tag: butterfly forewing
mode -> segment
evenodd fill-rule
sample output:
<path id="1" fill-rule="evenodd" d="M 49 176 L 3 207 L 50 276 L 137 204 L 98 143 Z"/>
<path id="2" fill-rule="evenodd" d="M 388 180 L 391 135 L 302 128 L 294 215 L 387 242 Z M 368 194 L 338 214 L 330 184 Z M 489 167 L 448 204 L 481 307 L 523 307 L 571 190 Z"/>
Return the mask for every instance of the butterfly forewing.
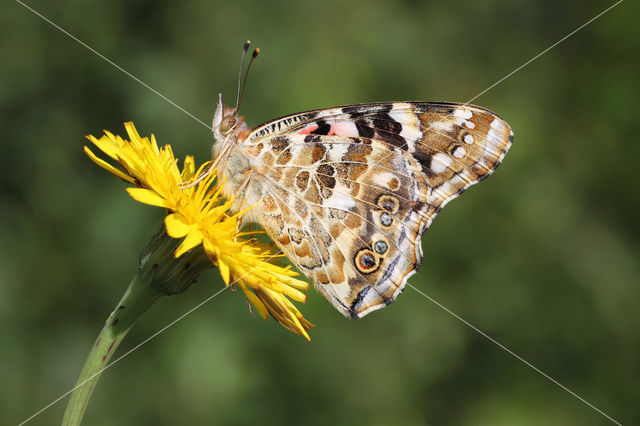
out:
<path id="1" fill-rule="evenodd" d="M 319 290 L 346 316 L 359 318 L 392 302 L 402 290 L 407 280 L 418 268 L 422 257 L 420 237 L 443 206 L 473 184 L 488 176 L 501 163 L 514 135 L 505 121 L 486 109 L 465 104 L 402 102 L 354 105 L 300 113 L 268 122 L 253 130 L 245 142 L 254 145 L 252 162 L 255 173 L 251 190 L 259 193 L 263 201 L 252 214 L 297 267 L 311 279 Z"/>

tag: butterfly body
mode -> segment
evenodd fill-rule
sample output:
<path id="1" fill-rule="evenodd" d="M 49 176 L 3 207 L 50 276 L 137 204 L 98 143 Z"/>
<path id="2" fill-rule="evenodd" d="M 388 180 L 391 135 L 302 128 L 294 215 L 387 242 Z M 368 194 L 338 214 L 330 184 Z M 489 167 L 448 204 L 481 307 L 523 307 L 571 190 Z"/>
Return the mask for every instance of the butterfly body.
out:
<path id="1" fill-rule="evenodd" d="M 396 102 L 353 105 L 304 112 L 276 119 L 249 130 L 241 117 L 231 129 L 222 122 L 232 112 L 220 102 L 212 125 L 217 141 L 213 149 L 220 179 L 227 179 L 224 188 L 225 195 L 234 197 L 234 211 L 254 206 L 244 219 L 259 223 L 294 264 L 313 281 L 317 289 L 345 316 L 359 318 L 392 302 L 403 289 L 409 277 L 417 271 L 422 260 L 421 236 L 444 205 L 472 185 L 488 176 L 500 164 L 512 141 L 513 133 L 506 122 L 489 110 L 466 104 L 415 102 Z"/>

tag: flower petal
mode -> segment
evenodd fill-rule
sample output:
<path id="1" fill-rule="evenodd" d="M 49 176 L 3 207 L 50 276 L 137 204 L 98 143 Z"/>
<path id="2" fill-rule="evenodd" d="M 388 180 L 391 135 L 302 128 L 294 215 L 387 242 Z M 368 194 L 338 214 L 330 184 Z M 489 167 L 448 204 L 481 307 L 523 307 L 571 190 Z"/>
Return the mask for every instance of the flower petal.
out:
<path id="1" fill-rule="evenodd" d="M 250 290 L 243 286 L 241 287 L 245 295 L 250 302 L 256 309 L 258 313 L 265 321 L 268 320 L 269 315 L 268 311 L 266 307 L 258 297 Z"/>
<path id="2" fill-rule="evenodd" d="M 86 136 L 94 145 L 111 158 L 116 160 L 118 152 L 120 152 L 120 148 L 116 141 L 117 140 L 115 136 L 109 132 L 105 131 L 105 135 L 104 135 L 98 139 L 91 135 Z"/>
<path id="3" fill-rule="evenodd" d="M 192 230 L 186 237 L 180 245 L 176 250 L 174 254 L 176 258 L 180 256 L 198 245 L 202 242 L 202 234 L 197 230 Z"/>
<path id="4" fill-rule="evenodd" d="M 165 199 L 164 199 L 158 195 L 153 191 L 145 188 L 127 188 L 126 190 L 133 199 L 140 202 L 151 205 L 166 208 L 170 208 Z"/>
<path id="5" fill-rule="evenodd" d="M 167 231 L 168 235 L 174 238 L 182 238 L 186 236 L 191 230 L 195 226 L 187 224 L 183 220 L 183 216 L 177 213 L 173 213 L 168 215 L 165 219 L 165 224 Z"/>
<path id="6" fill-rule="evenodd" d="M 111 173 L 117 177 L 130 183 L 135 184 L 135 179 L 116 168 L 112 165 L 98 157 L 86 146 L 84 146 L 84 151 L 87 156 L 95 163 L 102 168 L 106 170 Z"/>
<path id="7" fill-rule="evenodd" d="M 219 259 L 218 261 L 218 265 L 220 272 L 221 275 L 224 281 L 227 286 L 229 285 L 230 277 L 230 270 L 228 265 L 223 261 Z"/>
<path id="8" fill-rule="evenodd" d="M 190 155 L 186 155 L 183 165 L 182 177 L 183 181 L 184 182 L 188 180 L 193 178 L 195 174 L 195 166 L 194 157 Z"/>

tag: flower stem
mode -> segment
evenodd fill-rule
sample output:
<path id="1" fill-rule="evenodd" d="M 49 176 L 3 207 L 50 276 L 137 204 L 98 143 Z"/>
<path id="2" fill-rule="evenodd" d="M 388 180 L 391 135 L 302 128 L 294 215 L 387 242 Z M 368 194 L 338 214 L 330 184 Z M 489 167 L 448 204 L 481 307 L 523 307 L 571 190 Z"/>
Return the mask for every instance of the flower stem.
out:
<path id="1" fill-rule="evenodd" d="M 159 297 L 182 293 L 194 283 L 201 272 L 212 267 L 211 262 L 201 248 L 195 249 L 175 259 L 174 252 L 178 245 L 178 241 L 168 236 L 163 229 L 154 236 L 142 253 L 139 268 L 122 298 L 108 318 L 89 354 L 79 376 L 65 411 L 62 422 L 62 426 L 75 426 L 80 424 L 95 386 L 103 370 L 107 367 L 117 348 L 136 321 Z"/>
<path id="2" fill-rule="evenodd" d="M 89 354 L 82 369 L 64 414 L 62 425 L 79 425 L 81 421 L 93 391 L 102 371 L 108 364 L 116 350 L 138 317 L 147 310 L 160 294 L 151 286 L 144 284 L 144 274 L 137 274 L 133 279 L 129 287 L 115 309 L 108 318 Z"/>

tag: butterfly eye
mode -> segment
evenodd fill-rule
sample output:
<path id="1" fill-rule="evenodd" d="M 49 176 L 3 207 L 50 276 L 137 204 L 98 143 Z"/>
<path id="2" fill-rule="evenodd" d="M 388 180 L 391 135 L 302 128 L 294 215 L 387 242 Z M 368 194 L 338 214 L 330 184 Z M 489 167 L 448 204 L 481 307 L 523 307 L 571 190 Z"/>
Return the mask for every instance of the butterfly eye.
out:
<path id="1" fill-rule="evenodd" d="M 233 115 L 229 115 L 224 118 L 221 123 L 220 126 L 221 131 L 224 133 L 228 132 L 236 123 L 236 119 Z"/>

